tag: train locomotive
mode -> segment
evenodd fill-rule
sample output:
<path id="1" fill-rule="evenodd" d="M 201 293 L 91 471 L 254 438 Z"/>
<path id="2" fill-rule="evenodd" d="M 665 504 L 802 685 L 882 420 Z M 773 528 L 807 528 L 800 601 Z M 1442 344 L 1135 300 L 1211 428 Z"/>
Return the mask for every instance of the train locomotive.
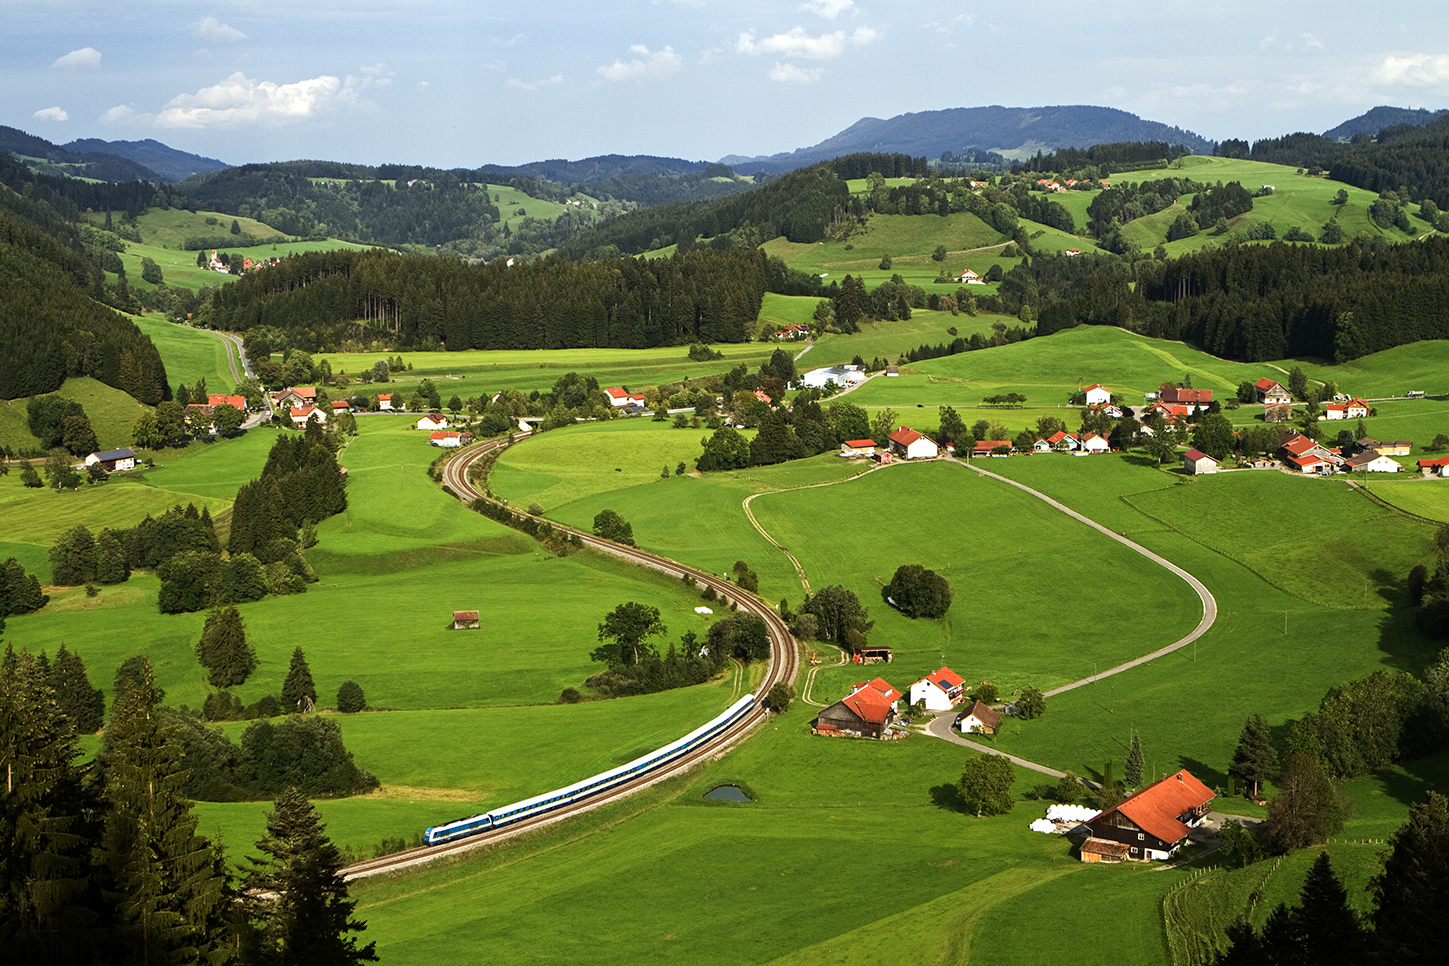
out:
<path id="1" fill-rule="evenodd" d="M 616 768 L 601 773 L 569 786 L 492 810 L 486 813 L 426 829 L 423 838 L 428 845 L 443 844 L 555 810 L 626 782 L 639 775 L 673 762 L 735 723 L 751 709 L 756 697 L 748 693 L 715 718 L 683 737 L 657 750 Z"/>

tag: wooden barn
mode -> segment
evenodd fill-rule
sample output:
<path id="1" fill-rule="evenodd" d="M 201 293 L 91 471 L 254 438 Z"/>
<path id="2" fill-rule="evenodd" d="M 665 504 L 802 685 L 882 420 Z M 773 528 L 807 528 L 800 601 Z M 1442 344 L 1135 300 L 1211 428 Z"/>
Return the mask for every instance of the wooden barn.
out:
<path id="1" fill-rule="evenodd" d="M 864 687 L 821 711 L 812 729 L 813 734 L 830 736 L 879 739 L 886 737 L 896 717 L 894 702 L 873 687 Z"/>
<path id="2" fill-rule="evenodd" d="M 470 629 L 481 629 L 480 612 L 472 609 L 467 611 L 453 611 L 453 621 L 451 626 L 453 630 Z"/>
<path id="3" fill-rule="evenodd" d="M 1184 769 L 1180 770 L 1108 808 L 1086 823 L 1092 838 L 1126 846 L 1128 861 L 1169 860 L 1187 840 L 1192 830 L 1205 822 L 1215 793 Z M 1102 857 L 1090 858 L 1084 848 L 1082 861 L 1104 861 Z"/>

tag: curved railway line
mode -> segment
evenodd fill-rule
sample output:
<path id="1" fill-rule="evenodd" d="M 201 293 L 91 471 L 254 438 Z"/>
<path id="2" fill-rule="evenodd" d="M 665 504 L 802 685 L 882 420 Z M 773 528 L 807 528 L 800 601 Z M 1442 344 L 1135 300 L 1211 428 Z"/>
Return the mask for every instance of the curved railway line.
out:
<path id="1" fill-rule="evenodd" d="M 667 765 L 584 801 L 557 809 L 533 819 L 517 822 L 454 842 L 421 847 L 349 865 L 342 872 L 349 880 L 410 868 L 501 841 L 526 832 L 576 816 L 680 774 L 734 746 L 768 716 L 759 704 L 734 724 L 688 754 Z M 711 584 L 737 602 L 740 609 L 760 616 L 766 625 L 771 645 L 770 666 L 755 692 L 763 697 L 775 682 L 793 682 L 798 671 L 798 649 L 786 625 L 769 605 L 710 574 L 635 548 L 623 546 L 550 521 L 556 530 L 579 537 L 587 547 L 680 579 L 689 574 L 701 585 Z M 477 491 L 467 477 L 468 468 L 480 457 L 511 444 L 504 437 L 472 446 L 446 461 L 443 482 L 464 504 L 486 496 Z"/>

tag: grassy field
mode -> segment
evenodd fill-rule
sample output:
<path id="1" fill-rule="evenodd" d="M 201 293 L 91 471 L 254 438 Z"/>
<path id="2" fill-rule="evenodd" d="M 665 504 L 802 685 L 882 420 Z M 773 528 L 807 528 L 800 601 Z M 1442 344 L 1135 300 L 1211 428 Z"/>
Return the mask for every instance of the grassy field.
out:
<path id="1" fill-rule="evenodd" d="M 205 378 L 209 393 L 228 393 L 235 389 L 236 384 L 229 365 L 225 340 L 215 333 L 168 321 L 155 314 L 149 313 L 132 317 L 132 321 L 148 336 L 156 346 L 166 367 L 168 380 L 174 388 L 178 384 L 194 385 L 198 378 Z M 240 360 L 236 360 L 237 373 L 241 374 Z"/>
<path id="2" fill-rule="evenodd" d="M 138 416 L 149 409 L 119 389 L 115 389 L 89 377 L 73 377 L 67 379 L 58 391 L 44 395 L 55 395 L 78 402 L 83 405 L 101 448 L 114 448 L 130 445 L 132 429 Z M 20 452 L 39 449 L 39 440 L 30 433 L 26 417 L 28 398 L 0 400 L 0 443 Z"/>
<path id="3" fill-rule="evenodd" d="M 391 383 L 360 386 L 355 381 L 349 391 L 411 393 L 422 378 L 433 380 L 445 403 L 454 392 L 462 397 L 492 395 L 503 389 L 549 390 L 559 378 L 570 372 L 597 379 L 602 387 L 622 385 L 633 391 L 645 386 L 722 373 L 742 362 L 755 370 L 779 346 L 762 343 L 715 346 L 726 358 L 699 363 L 689 360 L 685 346 L 645 349 L 483 350 L 428 353 L 400 353 L 415 368 L 395 374 Z M 313 361 L 329 360 L 334 373 L 356 374 L 372 368 L 374 362 L 400 354 L 381 351 L 365 353 L 317 354 Z"/>

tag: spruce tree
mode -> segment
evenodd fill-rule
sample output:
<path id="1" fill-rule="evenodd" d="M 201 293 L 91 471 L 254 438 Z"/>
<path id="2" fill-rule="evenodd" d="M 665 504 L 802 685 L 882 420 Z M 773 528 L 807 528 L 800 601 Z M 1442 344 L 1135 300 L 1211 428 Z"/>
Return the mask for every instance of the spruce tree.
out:
<path id="1" fill-rule="evenodd" d="M 148 661 L 140 660 L 118 694 L 101 761 L 104 771 L 105 825 L 99 854 L 107 869 L 119 945 L 145 964 L 193 963 L 214 958 L 223 960 L 228 940 L 226 875 L 218 851 L 204 838 L 195 834 L 198 821 L 182 791 L 184 782 L 179 745 L 175 744 Z"/>
<path id="2" fill-rule="evenodd" d="M 95 579 L 102 584 L 117 584 L 125 581 L 129 578 L 130 570 L 125 550 L 114 530 L 108 529 L 102 531 L 97 541 Z"/>
<path id="3" fill-rule="evenodd" d="M 337 696 L 337 709 L 344 713 L 356 713 L 365 709 L 366 705 L 364 693 L 360 685 L 353 681 L 346 681 L 340 686 Z"/>
<path id="4" fill-rule="evenodd" d="M 1273 746 L 1269 727 L 1261 714 L 1255 714 L 1245 725 L 1228 771 L 1229 775 L 1242 782 L 1252 784 L 1254 795 L 1258 795 L 1261 783 L 1276 778 L 1278 773 L 1278 758 Z"/>
<path id="5" fill-rule="evenodd" d="M 208 680 L 212 686 L 224 689 L 243 684 L 255 664 L 253 651 L 246 638 L 245 626 L 241 616 L 233 605 L 212 610 L 208 615 L 202 635 L 196 647 L 199 662 L 208 669 Z"/>
<path id="6" fill-rule="evenodd" d="M 28 613 L 38 609 L 48 602 L 48 597 L 42 593 L 38 578 L 34 575 L 28 574 L 16 558 L 10 556 L 0 568 L 0 618 L 20 614 Z"/>
<path id="7" fill-rule="evenodd" d="M 1304 961 L 1321 966 L 1356 966 L 1364 960 L 1367 952 L 1364 930 L 1357 913 L 1349 906 L 1347 892 L 1332 869 L 1328 853 L 1321 850 L 1310 870 L 1300 893 L 1300 904 L 1294 912 L 1302 940 L 1301 952 Z"/>
<path id="8" fill-rule="evenodd" d="M 1133 788 L 1139 787 L 1142 781 L 1144 764 L 1140 738 L 1134 727 L 1131 734 L 1131 740 L 1129 752 L 1124 767 L 1124 778 L 1127 785 Z"/>
<path id="9" fill-rule="evenodd" d="M 49 671 L 48 677 L 56 705 L 65 714 L 76 734 L 93 734 L 99 730 L 103 722 L 104 704 L 103 691 L 92 686 L 80 655 L 62 644 Z"/>
<path id="10" fill-rule="evenodd" d="M 1449 798 L 1431 791 L 1425 802 L 1412 807 L 1408 821 L 1394 832 L 1380 871 L 1370 886 L 1377 903 L 1372 920 L 1376 961 L 1401 966 L 1442 962 L 1444 937 L 1449 931 Z"/>
<path id="11" fill-rule="evenodd" d="M 314 705 L 316 690 L 305 656 L 301 648 L 297 646 L 292 656 L 289 671 L 282 688 L 282 705 L 288 713 L 310 711 Z"/>
<path id="12" fill-rule="evenodd" d="M 326 825 L 306 797 L 292 787 L 279 794 L 267 819 L 265 836 L 255 844 L 266 859 L 250 859 L 253 868 L 245 876 L 246 901 L 258 962 L 318 966 L 345 966 L 377 960 L 374 942 L 358 949 L 356 935 L 366 929 L 366 923 L 353 918 L 356 901 L 350 899 L 341 871 L 343 864 L 341 853 L 325 834 Z"/>
<path id="13" fill-rule="evenodd" d="M 18 965 L 88 963 L 103 957 L 98 926 L 100 901 L 92 885 L 91 850 L 96 830 L 85 817 L 96 812 L 95 803 L 73 762 L 79 754 L 68 720 L 54 713 L 51 690 L 43 664 L 26 653 L 18 657 L 7 647 L 0 668 L 0 760 L 4 761 L 5 786 L 0 798 L 0 831 L 4 857 L 0 861 L 0 948 L 4 949 L 6 962 Z"/>

